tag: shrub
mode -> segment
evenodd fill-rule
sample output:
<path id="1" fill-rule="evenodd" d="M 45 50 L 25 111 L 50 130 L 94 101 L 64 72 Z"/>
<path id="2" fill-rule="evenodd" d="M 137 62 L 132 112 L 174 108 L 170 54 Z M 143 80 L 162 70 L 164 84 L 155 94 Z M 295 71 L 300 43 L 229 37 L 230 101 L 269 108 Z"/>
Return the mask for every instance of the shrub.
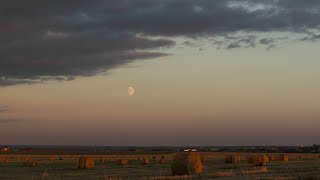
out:
<path id="1" fill-rule="evenodd" d="M 22 166 L 33 167 L 34 167 L 38 165 L 37 161 L 34 161 L 28 160 L 22 164 L 24 165 Z"/>
<path id="2" fill-rule="evenodd" d="M 188 153 L 182 152 L 174 154 L 173 159 L 173 161 L 171 165 L 172 174 L 175 175 L 192 175 L 201 173 L 203 169 L 203 165 L 200 158 L 199 154 L 195 152 Z"/>
<path id="3" fill-rule="evenodd" d="M 239 163 L 240 161 L 240 156 L 233 154 L 231 155 L 226 155 L 225 158 L 225 163 Z"/>
<path id="4" fill-rule="evenodd" d="M 269 158 L 265 155 L 252 155 L 254 156 L 250 156 L 248 159 L 248 163 L 253 164 L 255 166 L 266 166 L 268 159 Z"/>
<path id="5" fill-rule="evenodd" d="M 128 165 L 129 164 L 129 160 L 125 159 L 119 159 L 118 161 L 118 165 Z"/>
<path id="6" fill-rule="evenodd" d="M 94 167 L 94 162 L 93 158 L 89 157 L 87 157 L 81 156 L 78 161 L 78 169 L 93 169 Z"/>
<path id="7" fill-rule="evenodd" d="M 286 162 L 290 159 L 289 158 L 287 154 L 282 154 L 279 156 L 279 160 L 282 161 Z"/>

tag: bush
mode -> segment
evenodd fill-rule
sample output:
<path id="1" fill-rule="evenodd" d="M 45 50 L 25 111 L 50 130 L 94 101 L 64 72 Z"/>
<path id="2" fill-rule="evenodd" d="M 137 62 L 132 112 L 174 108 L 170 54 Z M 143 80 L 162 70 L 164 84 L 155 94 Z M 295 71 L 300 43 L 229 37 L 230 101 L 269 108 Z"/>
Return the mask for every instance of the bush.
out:
<path id="1" fill-rule="evenodd" d="M 199 154 L 194 152 L 189 153 L 181 152 L 180 153 L 176 153 L 173 157 L 173 161 L 171 165 L 172 174 L 175 175 L 192 175 L 201 173 L 203 169 L 203 165 L 200 158 Z"/>
<path id="2" fill-rule="evenodd" d="M 23 166 L 31 167 L 34 167 L 38 165 L 37 161 L 33 161 L 29 160 L 25 162 L 24 161 Z"/>

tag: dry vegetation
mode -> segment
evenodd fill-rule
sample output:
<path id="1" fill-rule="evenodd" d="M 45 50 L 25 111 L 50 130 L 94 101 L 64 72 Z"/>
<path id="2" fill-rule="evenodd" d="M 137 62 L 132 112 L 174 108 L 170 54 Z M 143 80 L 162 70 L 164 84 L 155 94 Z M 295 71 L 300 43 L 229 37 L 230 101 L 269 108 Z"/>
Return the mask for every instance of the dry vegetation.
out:
<path id="1" fill-rule="evenodd" d="M 94 155 L 83 156 L 77 155 L 9 155 L 0 155 L 0 179 L 97 179 L 179 179 L 279 179 L 320 179 L 320 159 L 318 154 L 264 154 L 242 153 L 233 154 L 217 153 L 189 153 L 167 154 L 131 154 L 116 154 Z M 240 159 L 232 161 L 238 163 L 226 163 L 226 157 L 233 159 Z M 61 156 L 65 160 L 59 160 Z M 148 160 L 148 163 L 143 162 Z"/>

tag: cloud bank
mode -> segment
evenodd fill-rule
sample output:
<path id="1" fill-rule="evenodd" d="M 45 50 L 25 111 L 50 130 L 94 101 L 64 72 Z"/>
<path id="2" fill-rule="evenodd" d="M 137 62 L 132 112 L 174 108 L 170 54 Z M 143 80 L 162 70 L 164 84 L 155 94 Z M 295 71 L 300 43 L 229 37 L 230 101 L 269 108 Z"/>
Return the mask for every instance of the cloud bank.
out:
<path id="1" fill-rule="evenodd" d="M 213 39 L 212 43 L 218 47 L 228 49 L 243 47 L 255 47 L 259 45 L 266 46 L 267 49 L 272 48 L 279 41 L 287 40 L 289 37 L 275 37 L 270 34 L 275 33 L 302 34 L 300 41 L 315 41 L 320 39 L 319 27 L 320 23 L 320 1 L 316 0 L 303 1 L 299 0 L 199 0 L 137 0 L 133 1 L 125 0 L 110 0 L 106 1 L 100 0 L 57 0 L 53 1 L 45 0 L 24 1 L 18 0 L 1 0 L 0 14 L 0 86 L 4 86 L 20 84 L 31 84 L 51 80 L 71 80 L 83 76 L 91 76 L 131 62 L 135 60 L 150 59 L 169 55 L 162 49 L 173 47 L 176 43 L 174 37 L 204 38 L 209 37 Z M 239 33 L 246 34 L 240 36 Z"/>

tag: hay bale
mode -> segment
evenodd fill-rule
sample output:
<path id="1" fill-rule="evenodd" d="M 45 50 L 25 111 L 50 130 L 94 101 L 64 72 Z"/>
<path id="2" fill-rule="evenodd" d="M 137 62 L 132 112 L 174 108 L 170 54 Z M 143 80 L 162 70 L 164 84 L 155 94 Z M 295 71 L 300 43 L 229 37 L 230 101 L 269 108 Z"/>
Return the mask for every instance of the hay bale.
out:
<path id="1" fill-rule="evenodd" d="M 201 161 L 200 156 L 198 153 L 194 152 L 189 153 L 182 152 L 174 154 L 173 159 L 173 161 L 171 165 L 172 174 L 175 175 L 192 175 L 201 173 L 203 169 L 203 165 Z"/>
<path id="2" fill-rule="evenodd" d="M 55 156 L 51 156 L 50 158 L 49 156 L 49 161 L 55 161 L 56 159 L 56 157 Z"/>
<path id="3" fill-rule="evenodd" d="M 249 164 L 253 164 L 255 166 L 266 166 L 268 159 L 267 161 L 268 157 L 265 155 L 254 155 L 252 156 L 251 156 L 248 158 L 248 162 Z"/>
<path id="4" fill-rule="evenodd" d="M 160 159 L 159 162 L 159 164 L 164 164 L 165 163 L 165 159 Z"/>
<path id="5" fill-rule="evenodd" d="M 152 159 L 155 160 L 158 158 L 155 156 L 153 156 Z"/>
<path id="6" fill-rule="evenodd" d="M 142 166 L 143 165 L 149 164 L 149 159 L 145 158 L 147 159 L 143 159 L 141 162 Z"/>
<path id="7" fill-rule="evenodd" d="M 104 159 L 101 155 L 99 159 L 100 162 L 104 162 Z"/>
<path id="8" fill-rule="evenodd" d="M 34 161 L 28 160 L 22 164 L 24 165 L 22 166 L 30 167 L 34 167 L 38 165 L 37 161 Z"/>
<path id="9" fill-rule="evenodd" d="M 281 161 L 288 162 L 289 158 L 287 154 L 281 154 L 279 157 L 280 162 Z"/>
<path id="10" fill-rule="evenodd" d="M 270 161 L 278 161 L 279 159 L 277 156 L 273 155 L 272 154 L 269 158 Z"/>
<path id="11" fill-rule="evenodd" d="M 81 156 L 78 161 L 78 169 L 93 169 L 94 167 L 94 162 L 93 158 L 89 157 Z"/>
<path id="12" fill-rule="evenodd" d="M 161 156 L 161 159 L 165 159 L 165 156 Z"/>
<path id="13" fill-rule="evenodd" d="M 118 161 L 118 165 L 128 165 L 129 164 L 129 160 L 127 159 L 119 159 Z"/>
<path id="14" fill-rule="evenodd" d="M 59 160 L 64 160 L 65 158 L 66 157 L 61 157 L 63 156 L 59 157 Z"/>
<path id="15" fill-rule="evenodd" d="M 231 155 L 226 155 L 225 158 L 225 163 L 234 163 L 232 164 L 240 163 L 240 156 L 233 154 Z"/>

